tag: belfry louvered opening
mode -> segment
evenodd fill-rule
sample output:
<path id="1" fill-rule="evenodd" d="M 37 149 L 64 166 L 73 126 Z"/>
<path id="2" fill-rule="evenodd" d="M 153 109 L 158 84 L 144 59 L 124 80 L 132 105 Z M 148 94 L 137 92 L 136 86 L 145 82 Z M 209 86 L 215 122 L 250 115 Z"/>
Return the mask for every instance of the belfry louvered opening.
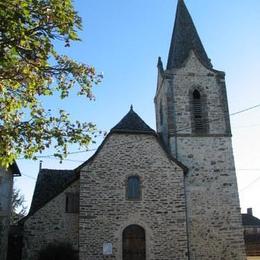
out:
<path id="1" fill-rule="evenodd" d="M 192 105 L 193 123 L 193 131 L 196 133 L 203 133 L 207 132 L 207 122 L 206 120 L 204 111 L 203 111 L 205 106 L 204 106 L 200 92 L 198 90 L 194 90 L 194 91 L 192 94 Z"/>

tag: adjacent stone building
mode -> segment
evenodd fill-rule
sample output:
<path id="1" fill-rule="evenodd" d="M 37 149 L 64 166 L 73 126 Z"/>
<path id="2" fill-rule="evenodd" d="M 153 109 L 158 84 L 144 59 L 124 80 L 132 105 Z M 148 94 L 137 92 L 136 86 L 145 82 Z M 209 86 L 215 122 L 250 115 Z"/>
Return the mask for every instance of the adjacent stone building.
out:
<path id="1" fill-rule="evenodd" d="M 183 0 L 179 0 L 166 70 L 160 58 L 158 64 L 158 80 L 155 101 L 157 132 L 150 128 L 134 111 L 132 107 L 126 115 L 110 132 L 92 157 L 73 171 L 63 171 L 42 169 L 39 174 L 29 215 L 23 220 L 24 228 L 24 237 L 23 260 L 36 260 L 38 251 L 49 243 L 68 242 L 78 251 L 80 260 L 114 259 L 119 260 L 189 260 L 242 260 L 246 259 L 232 145 L 224 72 L 215 70 L 204 49 L 190 15 Z"/>
<path id="2" fill-rule="evenodd" d="M 8 170 L 1 168 L 0 171 L 0 260 L 6 260 L 7 251 L 8 243 L 8 234 L 10 222 L 11 205 L 11 201 L 13 189 L 13 178 L 21 175 L 18 167 L 16 163 L 14 163 Z"/>
<path id="3" fill-rule="evenodd" d="M 78 175 L 73 172 L 75 171 L 67 170 L 63 170 L 41 169 L 38 176 L 31 206 L 28 216 L 22 220 L 24 237 L 23 242 L 24 247 L 23 250 L 23 259 L 34 259 L 41 248 L 43 248 L 50 243 L 63 242 L 69 243 L 74 246 L 75 249 L 78 250 L 78 236 L 79 230 L 78 207 L 73 211 L 68 210 L 67 205 L 70 194 L 79 194 L 79 184 Z"/>
<path id="4" fill-rule="evenodd" d="M 252 208 L 249 208 L 245 214 L 242 214 L 242 221 L 244 229 L 244 235 L 246 248 L 247 260 L 260 260 L 260 219 L 259 219 L 254 216 L 253 217 L 253 212 Z"/>

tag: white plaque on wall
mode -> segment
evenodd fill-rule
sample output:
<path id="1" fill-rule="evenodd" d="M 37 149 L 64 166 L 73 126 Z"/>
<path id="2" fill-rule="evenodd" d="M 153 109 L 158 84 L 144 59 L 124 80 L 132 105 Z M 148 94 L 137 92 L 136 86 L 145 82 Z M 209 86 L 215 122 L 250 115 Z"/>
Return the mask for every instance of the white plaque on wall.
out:
<path id="1" fill-rule="evenodd" d="M 103 243 L 103 255 L 112 255 L 112 243 Z"/>

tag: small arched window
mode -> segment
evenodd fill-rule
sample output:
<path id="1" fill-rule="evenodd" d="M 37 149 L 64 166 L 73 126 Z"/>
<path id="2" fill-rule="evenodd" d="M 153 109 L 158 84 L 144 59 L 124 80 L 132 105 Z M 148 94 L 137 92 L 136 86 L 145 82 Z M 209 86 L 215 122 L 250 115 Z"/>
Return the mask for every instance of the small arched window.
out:
<path id="1" fill-rule="evenodd" d="M 139 200 L 141 197 L 141 191 L 140 178 L 137 176 L 129 176 L 127 182 L 127 199 L 132 200 Z"/>
<path id="2" fill-rule="evenodd" d="M 204 117 L 203 119 L 203 105 L 201 95 L 199 91 L 195 89 L 192 95 L 192 107 L 194 127 L 194 132 L 197 133 L 202 133 L 206 132 L 206 121 Z"/>

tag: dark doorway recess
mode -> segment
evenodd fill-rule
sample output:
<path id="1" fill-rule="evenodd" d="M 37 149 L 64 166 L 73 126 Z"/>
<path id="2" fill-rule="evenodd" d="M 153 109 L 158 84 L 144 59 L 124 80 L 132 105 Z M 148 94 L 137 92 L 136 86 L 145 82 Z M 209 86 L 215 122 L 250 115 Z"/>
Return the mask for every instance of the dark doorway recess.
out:
<path id="1" fill-rule="evenodd" d="M 124 231 L 123 232 L 123 260 L 145 260 L 146 258 L 145 243 L 145 230 L 141 227 L 137 225 L 129 225 L 131 226 L 126 227 Z"/>

